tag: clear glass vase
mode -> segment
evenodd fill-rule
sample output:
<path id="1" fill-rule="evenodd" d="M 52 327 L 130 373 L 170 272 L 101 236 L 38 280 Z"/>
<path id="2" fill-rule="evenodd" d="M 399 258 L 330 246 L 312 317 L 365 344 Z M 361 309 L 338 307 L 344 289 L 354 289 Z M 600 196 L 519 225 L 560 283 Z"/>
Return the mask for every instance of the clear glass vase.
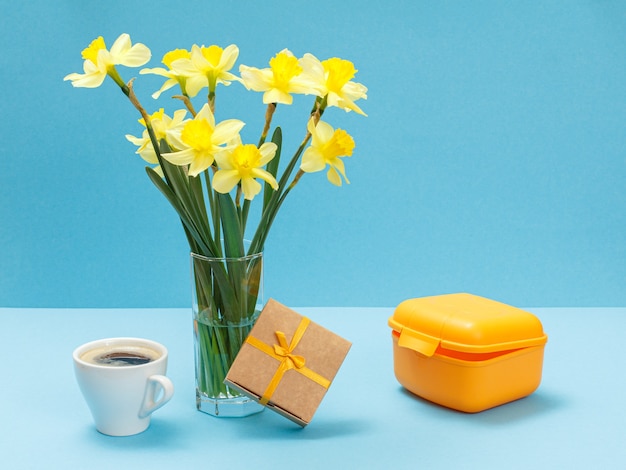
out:
<path id="1" fill-rule="evenodd" d="M 214 416 L 223 417 L 242 417 L 262 411 L 263 407 L 253 400 L 226 386 L 223 382 L 230 367 L 262 309 L 263 265 L 263 257 L 262 253 L 236 258 L 211 258 L 192 253 L 191 258 L 196 380 L 196 402 L 198 410 Z"/>

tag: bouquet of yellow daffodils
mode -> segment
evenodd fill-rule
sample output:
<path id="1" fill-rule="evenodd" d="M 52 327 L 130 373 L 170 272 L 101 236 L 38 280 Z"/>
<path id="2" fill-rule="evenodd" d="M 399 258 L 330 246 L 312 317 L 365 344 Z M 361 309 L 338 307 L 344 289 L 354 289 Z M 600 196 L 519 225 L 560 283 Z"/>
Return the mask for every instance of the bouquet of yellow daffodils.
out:
<path id="1" fill-rule="evenodd" d="M 134 78 L 126 83 L 116 66 L 141 67 L 151 59 L 150 49 L 141 43 L 132 44 L 129 34 L 121 34 L 108 50 L 103 37 L 96 38 L 82 53 L 84 73 L 71 73 L 65 77 L 74 87 L 97 88 L 109 77 L 117 84 L 141 116 L 140 122 L 145 128 L 140 138 L 127 134 L 127 139 L 138 147 L 137 153 L 152 166 L 145 168 L 150 179 L 175 209 L 181 221 L 192 252 L 202 257 L 239 259 L 261 253 L 273 222 L 286 197 L 305 173 L 327 170 L 328 181 L 338 186 L 348 182 L 342 158 L 351 156 L 355 145 L 351 136 L 344 130 L 336 129 L 321 119 L 327 107 L 335 107 L 365 115 L 355 101 L 366 97 L 367 87 L 352 81 L 356 71 L 352 62 L 336 58 L 321 61 L 309 53 L 298 59 L 287 48 L 279 52 L 269 61 L 269 69 L 239 65 L 239 77 L 232 72 L 239 53 L 237 46 L 192 46 L 191 50 L 177 49 L 166 53 L 162 58 L 163 67 L 141 69 L 139 75 L 152 74 L 165 78 L 164 84 L 151 96 L 156 99 L 174 87 L 181 105 L 170 117 L 162 108 L 150 114 L 139 101 L 134 90 Z M 196 281 L 199 308 L 209 310 L 212 320 L 232 324 L 246 317 L 254 307 L 257 291 L 248 287 L 258 285 L 259 267 L 252 264 L 241 270 L 222 265 L 212 281 Z M 237 119 L 216 120 L 216 94 L 218 85 L 228 85 L 236 81 L 249 90 L 263 93 L 262 101 L 266 105 L 264 126 L 257 143 L 244 143 L 240 135 L 244 122 Z M 276 126 L 267 142 L 277 105 L 292 105 L 294 94 L 312 95 L 312 106 L 303 123 L 304 139 L 279 173 L 282 149 L 282 129 Z M 244 241 L 251 201 L 262 192 L 260 220 L 249 242 Z M 224 342 L 215 331 L 206 330 L 207 347 L 211 349 L 210 341 Z M 193 101 L 205 88 L 207 97 L 197 106 Z"/>
<path id="2" fill-rule="evenodd" d="M 235 44 L 224 48 L 214 45 L 208 47 L 193 45 L 190 51 L 178 49 L 166 53 L 161 60 L 166 67 L 144 68 L 138 73 L 159 75 L 166 79 L 162 87 L 152 95 L 156 99 L 167 90 L 178 86 L 183 107 L 169 116 L 161 109 L 150 115 L 138 100 L 133 89 L 133 79 L 126 84 L 115 66 L 141 67 L 151 59 L 150 49 L 141 43 L 132 44 L 128 34 L 122 34 L 108 50 L 102 37 L 97 38 L 82 52 L 84 73 L 73 73 L 64 77 L 75 87 L 97 88 L 108 76 L 118 85 L 141 115 L 141 124 L 146 127 L 141 137 L 125 136 L 138 147 L 137 153 L 145 160 L 156 166 L 147 168 L 148 175 L 178 213 L 189 240 L 191 251 L 208 256 L 240 256 L 244 254 L 243 238 L 251 201 L 263 190 L 261 218 L 248 249 L 251 254 L 262 250 L 272 223 L 282 203 L 304 173 L 321 171 L 328 166 L 328 180 L 339 187 L 346 178 L 342 157 L 351 156 L 355 145 L 351 136 L 343 130 L 335 129 L 321 118 L 327 107 L 337 107 L 365 115 L 354 101 L 366 97 L 367 87 L 352 81 L 356 71 L 351 62 L 337 58 L 321 61 L 309 53 L 298 59 L 287 48 L 276 54 L 269 62 L 270 67 L 262 69 L 240 65 L 240 77 L 231 73 L 240 52 Z M 264 126 L 257 144 L 243 143 L 239 134 L 245 123 L 237 118 L 215 122 L 216 92 L 218 84 L 228 85 L 238 81 L 249 90 L 263 92 L 263 101 L 267 106 Z M 314 95 L 312 110 L 307 118 L 305 137 L 277 180 L 282 139 L 280 127 L 276 127 L 270 142 L 266 141 L 277 105 L 292 105 L 294 94 Z M 191 100 L 205 88 L 209 89 L 207 99 L 197 112 Z"/>

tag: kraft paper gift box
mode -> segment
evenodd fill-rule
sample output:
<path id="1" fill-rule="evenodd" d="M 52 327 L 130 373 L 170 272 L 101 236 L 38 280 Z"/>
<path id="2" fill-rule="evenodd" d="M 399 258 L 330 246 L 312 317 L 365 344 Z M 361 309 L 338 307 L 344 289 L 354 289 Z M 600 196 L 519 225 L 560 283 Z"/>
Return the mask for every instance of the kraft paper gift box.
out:
<path id="1" fill-rule="evenodd" d="M 225 383 L 302 426 L 306 426 L 311 420 L 345 358 L 351 346 L 350 342 L 274 300 L 270 298 L 263 310 L 227 374 Z"/>

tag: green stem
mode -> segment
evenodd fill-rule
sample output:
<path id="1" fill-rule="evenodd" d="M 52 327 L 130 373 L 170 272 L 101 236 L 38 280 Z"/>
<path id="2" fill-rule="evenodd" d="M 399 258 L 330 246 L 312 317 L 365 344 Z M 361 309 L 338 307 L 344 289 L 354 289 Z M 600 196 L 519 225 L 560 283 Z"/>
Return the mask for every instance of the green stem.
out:
<path id="1" fill-rule="evenodd" d="M 244 199 L 244 201 L 241 213 L 241 226 L 242 232 L 245 237 L 245 232 L 248 218 L 249 210 L 251 205 L 251 201 L 247 199 Z"/>
<path id="2" fill-rule="evenodd" d="M 265 141 L 268 133 L 271 126 L 272 119 L 275 111 L 277 107 L 277 103 L 269 103 L 266 110 L 265 119 L 265 124 L 257 147 L 260 147 Z"/>
<path id="3" fill-rule="evenodd" d="M 250 249 L 253 252 L 259 252 L 263 251 L 264 245 L 270 230 L 272 224 L 277 214 L 279 209 L 287 195 L 291 191 L 291 187 L 286 186 L 289 179 L 299 159 L 311 137 L 311 134 L 307 132 L 305 138 L 296 151 L 289 162 L 279 182 L 279 189 L 273 193 L 266 207 L 261 216 L 261 220 L 253 237 Z"/>
<path id="4" fill-rule="evenodd" d="M 256 252 L 263 251 L 264 245 L 274 220 L 285 199 L 300 178 L 297 176 L 289 187 L 285 187 L 300 157 L 311 138 L 311 134 L 307 131 L 305 137 L 289 162 L 279 182 L 279 189 L 273 192 L 266 205 L 264 204 L 261 220 L 252 240 L 250 249 Z M 311 111 L 311 117 L 317 125 L 327 106 L 327 95 L 323 98 L 317 97 Z"/>
<path id="5" fill-rule="evenodd" d="M 214 243 L 216 248 L 212 254 L 216 257 L 220 257 L 224 255 L 221 246 L 221 221 L 219 206 L 216 200 L 215 193 L 212 187 L 208 168 L 204 173 L 207 197 L 209 204 L 211 215 L 211 222 L 213 227 L 214 237 Z"/>

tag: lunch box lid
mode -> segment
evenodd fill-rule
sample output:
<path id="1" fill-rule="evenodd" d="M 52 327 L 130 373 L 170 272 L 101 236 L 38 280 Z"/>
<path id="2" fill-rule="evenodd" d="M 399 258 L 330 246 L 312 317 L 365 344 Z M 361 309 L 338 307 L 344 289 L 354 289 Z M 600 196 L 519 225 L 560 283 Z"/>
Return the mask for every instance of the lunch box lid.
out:
<path id="1" fill-rule="evenodd" d="M 458 293 L 410 299 L 399 304 L 387 323 L 398 334 L 398 346 L 415 350 L 428 357 L 432 356 L 439 347 L 450 350 L 471 353 L 486 353 L 512 350 L 543 345 L 548 341 L 539 319 L 531 313 L 493 300 L 467 293 Z"/>

